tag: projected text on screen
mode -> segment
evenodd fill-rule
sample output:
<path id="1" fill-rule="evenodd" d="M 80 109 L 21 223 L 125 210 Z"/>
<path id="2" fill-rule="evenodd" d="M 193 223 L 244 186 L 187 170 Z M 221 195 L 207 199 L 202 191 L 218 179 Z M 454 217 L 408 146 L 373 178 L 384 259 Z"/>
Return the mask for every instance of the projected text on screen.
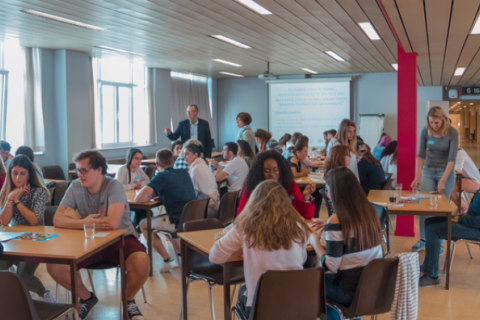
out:
<path id="1" fill-rule="evenodd" d="M 323 136 L 324 131 L 332 129 L 337 129 L 340 122 L 345 118 L 350 118 L 350 85 L 349 81 L 337 82 L 312 82 L 310 83 L 306 82 L 294 83 L 269 83 L 270 87 L 269 103 L 270 107 L 269 129 L 273 135 L 274 138 L 278 139 L 286 133 L 300 132 L 310 138 L 310 145 L 319 146 L 324 145 Z"/>

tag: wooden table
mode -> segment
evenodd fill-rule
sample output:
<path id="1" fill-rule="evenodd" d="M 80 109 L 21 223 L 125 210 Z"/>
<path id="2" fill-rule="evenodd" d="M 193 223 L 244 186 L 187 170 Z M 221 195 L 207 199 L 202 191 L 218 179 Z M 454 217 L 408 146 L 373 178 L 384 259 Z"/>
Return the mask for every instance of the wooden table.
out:
<path id="1" fill-rule="evenodd" d="M 297 178 L 294 180 L 296 184 L 300 187 L 306 187 L 308 183 L 308 178 L 312 179 L 316 184 L 317 188 L 324 188 L 325 186 L 325 181 L 323 177 L 323 173 L 321 174 L 310 174 L 307 179 L 307 177 Z"/>
<path id="2" fill-rule="evenodd" d="M 222 157 L 223 160 L 223 153 L 221 152 L 212 152 L 211 154 L 211 158 L 216 159 L 214 158 Z"/>
<path id="3" fill-rule="evenodd" d="M 153 276 L 153 250 L 152 245 L 153 241 L 152 236 L 152 213 L 151 209 L 159 206 L 163 203 L 159 200 L 144 202 L 136 202 L 134 201 L 136 194 L 136 190 L 127 190 L 126 193 L 130 209 L 137 209 L 146 210 L 147 214 L 147 231 L 148 235 L 147 244 L 148 254 L 150 258 L 150 276 Z"/>
<path id="4" fill-rule="evenodd" d="M 47 226 L 14 226 L 10 227 L 1 227 L 2 231 L 13 232 L 26 232 L 60 234 L 61 235 L 50 240 L 44 241 L 11 240 L 3 243 L 4 247 L 3 255 L 0 255 L 0 260 L 19 261 L 24 261 L 40 263 L 65 264 L 70 266 L 71 274 L 71 283 L 72 303 L 76 304 L 77 310 L 79 306 L 78 301 L 78 291 L 76 279 L 77 273 L 77 264 L 105 248 L 117 242 L 120 242 L 120 248 L 119 253 L 120 257 L 121 279 L 121 292 L 123 308 L 123 314 L 124 320 L 128 319 L 126 292 L 125 265 L 123 252 L 124 242 L 124 235 L 127 230 L 123 229 L 108 231 L 101 231 L 109 234 L 104 237 L 99 237 L 92 239 L 86 239 L 83 230 L 58 228 Z"/>
<path id="5" fill-rule="evenodd" d="M 447 266 L 447 271 L 445 288 L 449 291 L 450 270 L 451 256 L 450 252 L 451 244 L 451 232 L 452 214 L 455 209 L 450 203 L 448 199 L 443 194 L 439 194 L 438 204 L 436 208 L 430 207 L 430 198 L 422 199 L 420 205 L 409 204 L 405 204 L 401 207 L 388 206 L 388 209 L 392 214 L 401 215 L 437 216 L 447 218 L 448 225 L 447 230 L 447 248 L 446 252 Z M 393 192 L 388 190 L 370 190 L 368 197 L 368 201 L 383 205 L 387 205 L 389 201 L 389 195 Z M 413 191 L 403 191 L 401 195 L 411 194 Z M 430 192 L 424 192 L 419 193 L 430 195 Z"/>
<path id="6" fill-rule="evenodd" d="M 44 179 L 44 180 L 46 184 L 52 182 L 60 183 L 61 182 L 67 182 L 67 180 L 63 180 L 49 179 Z"/>
<path id="7" fill-rule="evenodd" d="M 208 258 L 210 251 L 213 247 L 215 243 L 215 232 L 221 231 L 223 229 L 212 229 L 207 230 L 179 233 L 178 235 L 181 240 L 181 252 L 182 292 L 182 310 L 183 320 L 188 320 L 187 299 L 187 278 L 190 271 L 188 263 L 187 250 L 187 246 Z M 241 256 L 230 259 L 230 260 L 223 264 L 223 281 L 224 303 L 224 320 L 231 320 L 231 301 L 230 284 L 229 280 L 231 276 L 230 273 L 232 268 L 243 265 L 243 257 Z M 307 251 L 309 255 L 316 255 L 312 245 L 307 245 Z"/>

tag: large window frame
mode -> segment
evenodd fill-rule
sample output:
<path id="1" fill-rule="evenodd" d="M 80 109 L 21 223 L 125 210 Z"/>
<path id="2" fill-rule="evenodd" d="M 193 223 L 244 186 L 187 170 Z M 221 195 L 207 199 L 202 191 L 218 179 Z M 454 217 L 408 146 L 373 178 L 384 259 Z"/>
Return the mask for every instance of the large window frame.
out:
<path id="1" fill-rule="evenodd" d="M 2 140 L 5 140 L 6 134 L 6 113 L 7 107 L 8 85 L 8 78 L 9 72 L 5 70 L 0 70 L 0 123 L 1 127 L 0 136 Z"/>

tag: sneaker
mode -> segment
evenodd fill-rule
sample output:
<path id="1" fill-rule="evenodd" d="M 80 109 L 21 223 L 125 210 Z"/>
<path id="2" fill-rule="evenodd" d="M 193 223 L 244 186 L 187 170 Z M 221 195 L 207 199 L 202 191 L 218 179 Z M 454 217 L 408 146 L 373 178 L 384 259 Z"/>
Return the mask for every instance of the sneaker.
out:
<path id="1" fill-rule="evenodd" d="M 440 285 L 440 280 L 438 276 L 436 279 L 431 277 L 427 275 L 424 275 L 419 278 L 419 287 L 426 287 Z"/>
<path id="2" fill-rule="evenodd" d="M 414 252 L 418 252 L 422 250 L 425 246 L 425 240 L 421 239 L 413 246 L 412 246 L 411 250 Z"/>
<path id="3" fill-rule="evenodd" d="M 135 302 L 135 300 L 129 300 L 128 303 L 128 319 L 131 320 L 143 320 L 144 318 L 138 307 Z"/>
<path id="4" fill-rule="evenodd" d="M 52 293 L 48 290 L 47 289 L 43 296 L 40 297 L 40 301 L 41 300 L 45 302 L 55 303 L 57 302 L 55 298 Z"/>
<path id="5" fill-rule="evenodd" d="M 79 315 L 80 319 L 85 319 L 93 307 L 97 304 L 98 300 L 98 299 L 91 291 L 91 296 L 90 298 L 85 300 L 81 299 L 80 300 Z"/>
<path id="6" fill-rule="evenodd" d="M 163 273 L 167 272 L 171 269 L 179 267 L 178 266 L 177 262 L 172 258 L 170 257 L 168 261 L 166 262 L 164 262 L 164 266 L 160 269 L 160 272 Z"/>
<path id="7" fill-rule="evenodd" d="M 443 255 L 444 251 L 444 248 L 441 244 L 440 246 L 439 255 Z"/>

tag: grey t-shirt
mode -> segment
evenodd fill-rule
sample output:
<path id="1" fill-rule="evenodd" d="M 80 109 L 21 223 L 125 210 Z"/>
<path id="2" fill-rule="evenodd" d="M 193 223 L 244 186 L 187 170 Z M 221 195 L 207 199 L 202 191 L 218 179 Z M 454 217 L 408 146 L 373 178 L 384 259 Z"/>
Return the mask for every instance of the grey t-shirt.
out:
<path id="1" fill-rule="evenodd" d="M 121 182 L 108 176 L 104 176 L 104 180 L 100 191 L 95 194 L 90 194 L 87 188 L 83 187 L 78 179 L 72 182 L 60 204 L 65 207 L 75 209 L 84 218 L 91 214 L 103 213 L 108 215 L 107 208 L 110 205 L 116 203 L 124 203 L 125 205 L 124 213 L 118 229 L 127 229 L 127 233 L 124 235 L 130 235 L 134 233 L 134 228 L 130 220 L 130 209 L 124 188 Z"/>
<path id="2" fill-rule="evenodd" d="M 457 130 L 450 126 L 446 135 L 440 138 L 434 137 L 429 135 L 425 126 L 421 132 L 418 153 L 417 157 L 425 159 L 424 167 L 439 168 L 445 168 L 450 161 L 455 163 L 458 151 L 459 135 Z M 426 154 L 427 148 L 428 150 L 428 154 Z"/>

